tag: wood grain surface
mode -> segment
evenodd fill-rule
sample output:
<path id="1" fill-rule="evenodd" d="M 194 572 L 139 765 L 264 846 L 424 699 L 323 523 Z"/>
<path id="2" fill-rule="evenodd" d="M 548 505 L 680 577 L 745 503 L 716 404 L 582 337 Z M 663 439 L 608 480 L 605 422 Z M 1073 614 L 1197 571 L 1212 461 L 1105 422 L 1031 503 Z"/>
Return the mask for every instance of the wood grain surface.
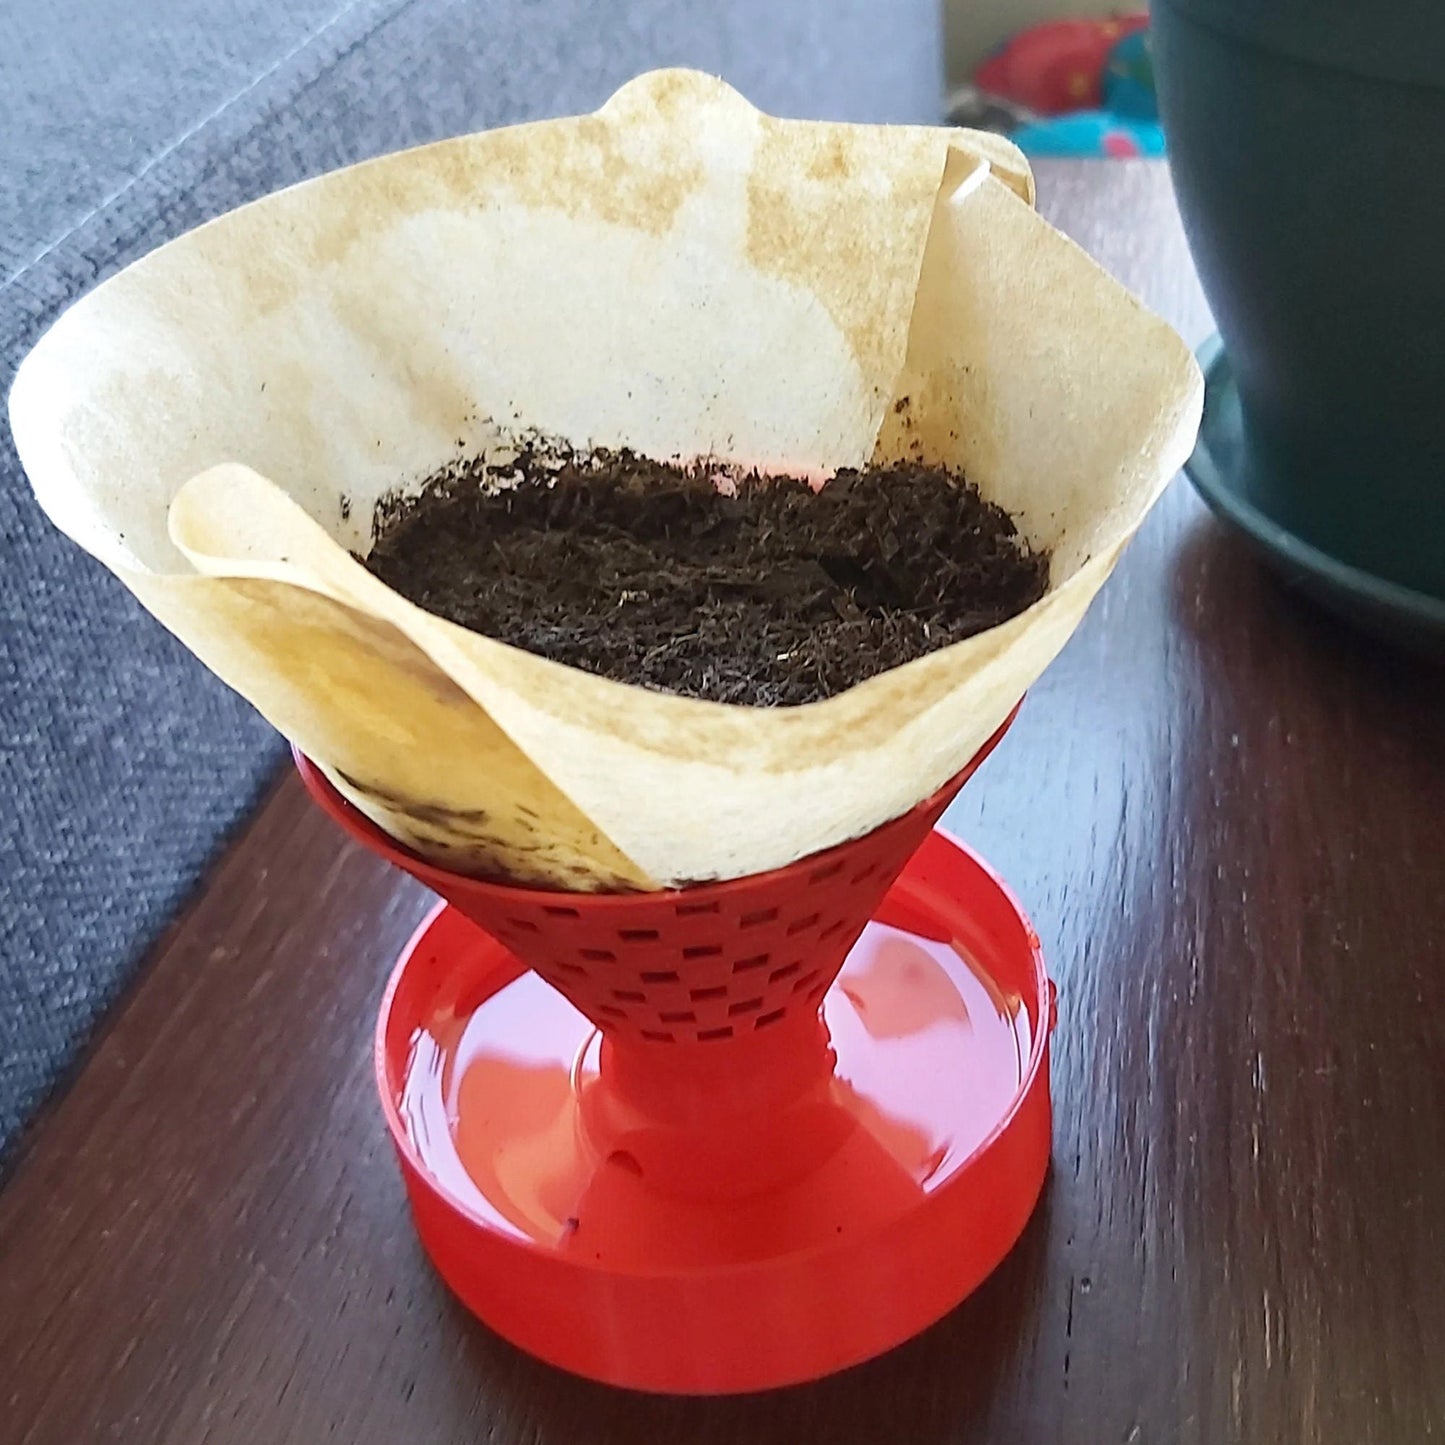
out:
<path id="1" fill-rule="evenodd" d="M 370 1081 L 369 1034 L 387 966 L 428 904 L 423 893 L 344 841 L 285 779 L 169 936 L 66 1095 L 41 1122 L 0 1197 L 0 1439 L 7 1445 L 143 1442 L 570 1445 L 586 1442 L 1290 1442 L 1398 1445 L 1445 1436 L 1445 762 L 1445 676 L 1356 640 L 1280 589 L 1179 483 L 1171 490 L 1074 641 L 1031 696 L 1013 733 L 952 810 L 949 821 L 998 865 L 1033 912 L 1062 992 L 1054 1055 L 1055 1165 L 1041 1208 L 1015 1253 L 977 1295 L 928 1334 L 883 1359 L 813 1387 L 712 1403 L 643 1398 L 588 1385 L 521 1357 L 454 1306 L 415 1244 Z M 1209 328 L 1161 166 L 1083 162 L 1040 167 L 1044 210 L 1196 343 Z"/>

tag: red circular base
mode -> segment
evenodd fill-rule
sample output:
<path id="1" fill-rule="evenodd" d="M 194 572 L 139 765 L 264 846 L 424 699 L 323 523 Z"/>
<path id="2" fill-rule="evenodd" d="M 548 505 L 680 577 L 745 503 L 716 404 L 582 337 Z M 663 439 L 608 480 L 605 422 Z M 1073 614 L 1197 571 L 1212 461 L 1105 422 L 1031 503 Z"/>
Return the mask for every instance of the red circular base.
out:
<path id="1" fill-rule="evenodd" d="M 765 1189 L 707 1197 L 678 1187 L 676 1170 L 651 1171 L 655 1156 L 621 1147 L 597 1032 L 570 1004 L 451 907 L 439 907 L 406 949 L 384 998 L 376 1043 L 379 1085 L 422 1241 L 441 1274 L 473 1312 L 518 1346 L 563 1368 L 616 1385 L 676 1393 L 746 1392 L 815 1378 L 887 1350 L 941 1317 L 984 1279 L 1016 1241 L 1038 1198 L 1049 1156 L 1048 1042 L 1054 1003 L 1035 935 L 1016 903 L 983 863 L 937 832 L 916 853 L 852 951 L 822 1007 L 831 1047 L 816 1087 L 757 1131 L 757 1150 L 772 1152 Z M 699 1120 L 699 1149 L 713 1142 Z"/>

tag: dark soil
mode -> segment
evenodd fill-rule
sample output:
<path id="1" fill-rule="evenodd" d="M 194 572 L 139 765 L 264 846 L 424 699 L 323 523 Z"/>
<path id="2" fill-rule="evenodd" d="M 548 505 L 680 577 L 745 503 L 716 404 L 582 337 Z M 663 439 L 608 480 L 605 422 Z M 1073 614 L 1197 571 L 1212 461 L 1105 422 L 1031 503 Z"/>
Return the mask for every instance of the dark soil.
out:
<path id="1" fill-rule="evenodd" d="M 1007 514 L 957 476 L 915 463 L 835 475 L 817 495 L 803 481 L 750 475 L 737 479 L 735 496 L 718 492 L 716 474 L 611 452 L 560 461 L 529 451 L 503 473 L 465 465 L 433 478 L 416 497 L 379 506 L 368 568 L 397 592 L 435 614 L 528 651 L 614 679 L 699 698 L 755 705 L 803 704 L 831 696 L 871 676 L 994 626 L 1035 602 L 1047 587 L 1048 555 L 1029 552 Z"/>

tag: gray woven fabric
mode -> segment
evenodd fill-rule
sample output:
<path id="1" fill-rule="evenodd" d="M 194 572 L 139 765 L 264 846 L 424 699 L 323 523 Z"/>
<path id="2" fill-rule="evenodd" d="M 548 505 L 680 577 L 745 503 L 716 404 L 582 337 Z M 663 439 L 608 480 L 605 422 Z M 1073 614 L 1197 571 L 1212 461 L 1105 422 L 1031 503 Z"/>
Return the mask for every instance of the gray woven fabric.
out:
<path id="1" fill-rule="evenodd" d="M 779 113 L 863 120 L 929 120 L 939 105 L 937 17 L 930 0 L 299 0 L 0 0 L 0 391 L 7 391 L 17 362 L 58 311 L 104 276 L 188 227 L 274 188 L 375 153 L 485 126 L 593 108 L 632 74 L 662 64 L 687 64 L 722 74 L 762 107 Z M 50 529 L 31 500 L 6 429 L 0 448 L 0 1157 L 76 1056 L 158 932 L 175 916 L 226 833 L 245 817 L 281 757 L 279 741 L 247 707 L 214 681 L 98 567 Z"/>

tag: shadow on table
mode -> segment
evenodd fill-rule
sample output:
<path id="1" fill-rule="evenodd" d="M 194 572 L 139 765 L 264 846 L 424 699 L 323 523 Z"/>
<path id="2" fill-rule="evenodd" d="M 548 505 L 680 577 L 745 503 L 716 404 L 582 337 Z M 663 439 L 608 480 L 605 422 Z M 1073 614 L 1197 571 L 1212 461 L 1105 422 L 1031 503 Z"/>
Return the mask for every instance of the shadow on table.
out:
<path id="1" fill-rule="evenodd" d="M 877 1441 L 896 1439 L 926 1445 L 956 1437 L 961 1423 L 987 1415 L 995 1391 L 1013 1369 L 1032 1327 L 1044 1286 L 1052 1180 L 1018 1244 L 990 1279 L 955 1311 L 917 1338 L 880 1358 L 812 1384 L 752 1396 L 701 1398 L 649 1396 L 592 1384 L 530 1359 L 479 1324 L 453 1299 L 448 1312 L 457 1329 L 469 1338 L 469 1352 L 487 1401 L 483 1413 L 508 1420 L 508 1437 L 535 1440 L 538 1445 L 637 1445 L 641 1442 L 714 1442 L 724 1445 L 843 1440 Z"/>

